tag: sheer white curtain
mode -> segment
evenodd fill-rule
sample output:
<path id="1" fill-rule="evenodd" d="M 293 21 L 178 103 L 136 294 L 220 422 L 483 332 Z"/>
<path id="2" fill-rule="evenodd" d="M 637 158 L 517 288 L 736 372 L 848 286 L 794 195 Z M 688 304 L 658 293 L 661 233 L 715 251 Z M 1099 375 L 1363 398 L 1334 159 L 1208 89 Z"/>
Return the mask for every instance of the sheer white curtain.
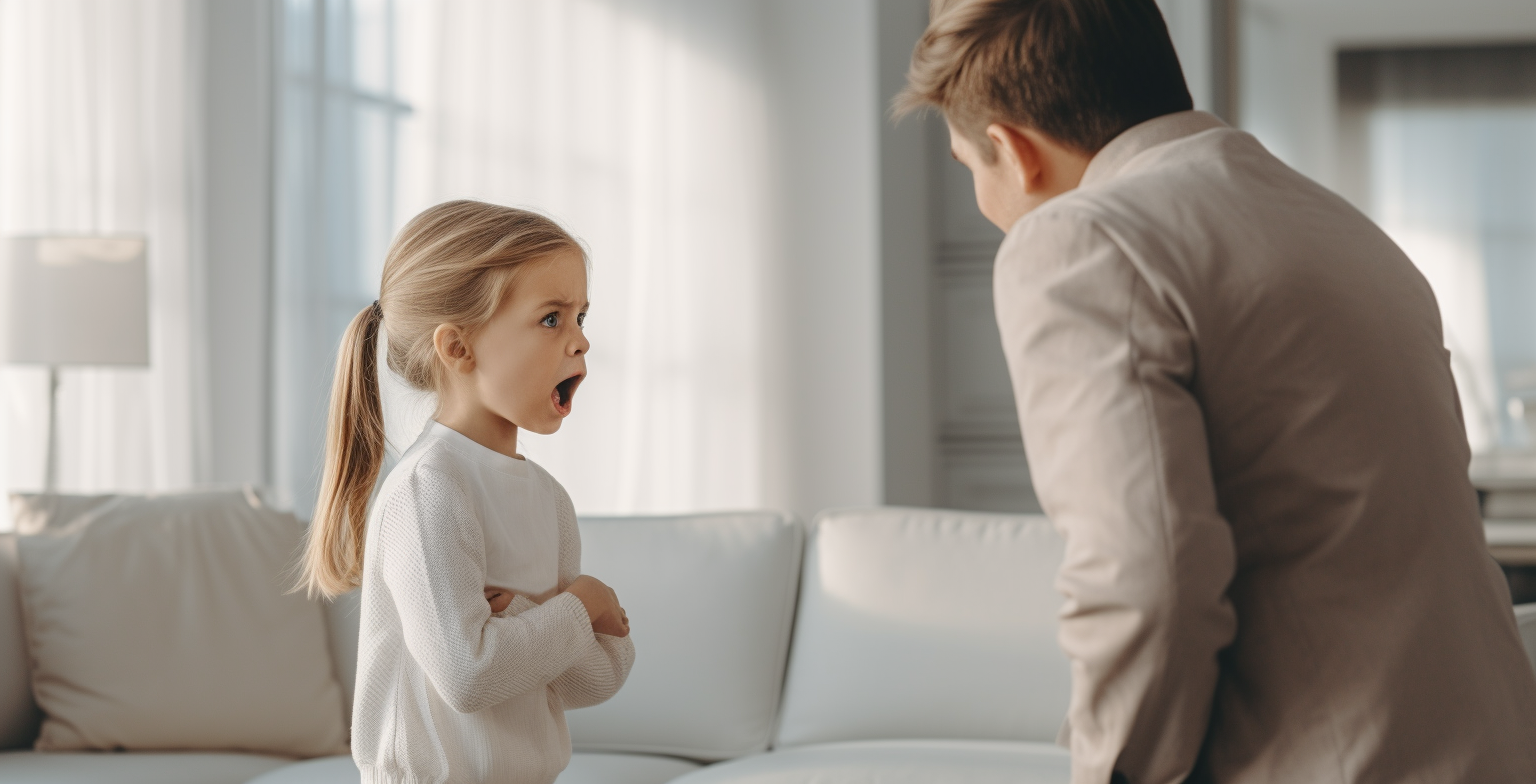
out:
<path id="1" fill-rule="evenodd" d="M 448 0 L 404 3 L 398 7 L 398 94 L 413 110 L 401 123 L 395 226 L 428 205 L 452 198 L 474 198 L 546 211 L 587 242 L 591 251 L 590 376 L 578 395 L 574 414 L 556 435 L 524 437 L 523 450 L 564 482 L 582 512 L 645 512 L 764 505 L 771 390 L 762 323 L 767 312 L 770 193 L 767 95 L 759 0 L 566 0 Z M 391 396 L 391 438 L 403 446 L 412 440 L 431 405 L 397 394 Z"/>
<path id="2" fill-rule="evenodd" d="M 57 232 L 137 232 L 148 236 L 151 292 L 151 365 L 147 370 L 65 369 L 60 390 L 60 489 L 64 491 L 149 491 L 184 487 L 198 481 L 207 459 L 205 398 L 200 217 L 199 4 L 191 0 L 0 0 L 0 235 Z M 0 489 L 35 489 L 41 485 L 47 408 L 46 371 L 36 368 L 0 367 Z"/>

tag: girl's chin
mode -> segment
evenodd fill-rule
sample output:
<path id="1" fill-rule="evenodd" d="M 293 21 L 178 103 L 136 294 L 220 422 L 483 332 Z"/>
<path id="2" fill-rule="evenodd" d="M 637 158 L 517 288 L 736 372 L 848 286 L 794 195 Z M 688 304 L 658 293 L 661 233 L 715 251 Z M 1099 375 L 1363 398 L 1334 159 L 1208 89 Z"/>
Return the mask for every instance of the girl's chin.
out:
<path id="1" fill-rule="evenodd" d="M 551 421 L 541 422 L 534 426 L 520 426 L 520 429 L 529 432 L 540 435 L 549 435 L 558 431 L 563 423 L 563 419 L 557 418 Z"/>

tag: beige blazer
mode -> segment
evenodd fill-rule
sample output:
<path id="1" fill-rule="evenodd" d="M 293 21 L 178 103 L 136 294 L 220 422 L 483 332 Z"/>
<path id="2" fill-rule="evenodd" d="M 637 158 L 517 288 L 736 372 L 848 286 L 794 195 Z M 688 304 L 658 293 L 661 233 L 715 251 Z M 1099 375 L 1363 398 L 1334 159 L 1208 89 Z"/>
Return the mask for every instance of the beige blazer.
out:
<path id="1" fill-rule="evenodd" d="M 1521 649 L 1504 580 L 1488 553 L 1468 469 L 1469 454 L 1434 295 L 1408 258 L 1369 220 L 1337 196 L 1283 165 L 1251 137 L 1202 112 L 1185 112 L 1148 121 L 1117 137 L 1093 159 L 1080 186 L 1021 219 L 1008 234 L 995 265 L 995 303 L 1034 481 L 1043 506 L 1068 542 L 1057 585 L 1065 597 L 1059 640 L 1072 663 L 1073 691 L 1065 739 L 1073 754 L 1073 784 L 1206 782 L 1304 784 L 1536 782 L 1536 678 Z"/>

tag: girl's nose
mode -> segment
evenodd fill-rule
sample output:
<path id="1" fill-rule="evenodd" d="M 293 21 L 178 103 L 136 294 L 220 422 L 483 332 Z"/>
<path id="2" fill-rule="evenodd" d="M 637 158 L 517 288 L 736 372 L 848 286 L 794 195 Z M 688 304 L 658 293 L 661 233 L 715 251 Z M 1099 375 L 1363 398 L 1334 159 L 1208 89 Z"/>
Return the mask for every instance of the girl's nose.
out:
<path id="1" fill-rule="evenodd" d="M 572 345 L 572 356 L 585 354 L 590 349 L 590 342 L 583 334 L 578 336 Z"/>

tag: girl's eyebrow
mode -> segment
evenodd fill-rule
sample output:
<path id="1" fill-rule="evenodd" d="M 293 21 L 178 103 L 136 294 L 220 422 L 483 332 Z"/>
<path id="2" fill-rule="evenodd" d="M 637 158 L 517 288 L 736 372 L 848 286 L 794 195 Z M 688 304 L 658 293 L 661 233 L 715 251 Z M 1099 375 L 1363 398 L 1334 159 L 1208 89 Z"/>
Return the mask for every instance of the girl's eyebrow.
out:
<path id="1" fill-rule="evenodd" d="M 568 299 L 551 299 L 536 306 L 536 309 L 542 309 L 548 307 L 557 307 L 566 308 L 575 306 L 575 301 Z M 588 308 L 590 303 L 582 303 L 582 309 Z"/>

